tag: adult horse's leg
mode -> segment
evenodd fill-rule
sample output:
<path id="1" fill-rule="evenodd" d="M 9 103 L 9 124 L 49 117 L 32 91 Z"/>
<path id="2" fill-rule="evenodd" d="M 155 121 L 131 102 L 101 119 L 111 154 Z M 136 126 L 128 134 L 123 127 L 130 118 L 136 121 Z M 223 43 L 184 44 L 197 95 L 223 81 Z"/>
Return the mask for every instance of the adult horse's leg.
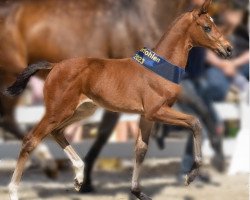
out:
<path id="1" fill-rule="evenodd" d="M 18 139 L 23 139 L 23 134 L 16 122 L 14 117 L 14 113 L 15 107 L 18 101 L 18 97 L 14 98 L 10 98 L 3 95 L 2 92 L 0 92 L 0 126 L 4 129 L 12 134 Z M 0 91 L 3 91 L 7 86 L 8 85 L 15 81 L 15 74 L 7 73 L 3 71 L 0 71 Z"/>
<path id="2" fill-rule="evenodd" d="M 107 142 L 112 133 L 113 129 L 114 129 L 119 118 L 119 113 L 109 112 L 111 111 L 106 111 L 104 114 L 102 121 L 98 129 L 98 132 L 97 137 L 94 143 L 88 152 L 84 160 L 85 161 L 84 176 L 84 180 L 82 186 L 80 190 L 81 193 L 86 193 L 91 192 L 94 190 L 92 185 L 91 176 L 92 170 L 96 160 L 99 154 L 103 147 Z"/>
<path id="3" fill-rule="evenodd" d="M 16 15 L 16 11 L 12 12 L 8 13 L 15 16 L 11 23 L 6 23 L 8 17 L 2 19 L 4 23 L 0 23 L 0 39 L 1 43 L 0 50 L 0 90 L 1 92 L 5 89 L 15 81 L 17 76 L 22 70 L 26 68 L 28 62 L 27 58 L 28 58 L 26 43 L 19 29 L 18 23 L 20 15 Z M 23 139 L 23 135 L 16 122 L 14 118 L 14 110 L 17 103 L 18 99 L 17 97 L 12 99 L 1 94 L 0 95 L 0 99 L 3 110 L 4 108 L 3 116 L 1 116 L 2 121 L 1 126 L 19 139 Z"/>
<path id="4" fill-rule="evenodd" d="M 144 160 L 145 156 L 147 152 L 149 139 L 151 131 L 153 126 L 153 122 L 151 122 L 142 117 L 141 116 L 140 124 L 140 128 L 136 142 L 135 151 L 135 160 L 133 173 L 132 180 L 132 185 L 131 190 L 132 194 L 136 196 L 138 199 L 143 200 L 148 200 L 152 199 L 148 197 L 143 193 L 141 191 L 139 183 L 139 177 L 141 169 L 141 166 Z"/>
<path id="5" fill-rule="evenodd" d="M 20 140 L 23 139 L 23 134 L 15 120 L 14 115 L 14 111 L 18 101 L 18 98 L 9 98 L 1 94 L 0 95 L 0 118 L 1 118 L 0 122 L 0 126 L 5 130 L 9 132 L 14 135 L 14 137 Z"/>
<path id="6" fill-rule="evenodd" d="M 57 142 L 65 152 L 68 157 L 72 163 L 75 173 L 75 180 L 74 178 L 75 184 L 75 188 L 78 192 L 79 191 L 83 182 L 83 177 L 84 163 L 73 148 L 69 143 L 61 131 L 57 131 L 59 132 L 53 132 L 52 134 Z"/>

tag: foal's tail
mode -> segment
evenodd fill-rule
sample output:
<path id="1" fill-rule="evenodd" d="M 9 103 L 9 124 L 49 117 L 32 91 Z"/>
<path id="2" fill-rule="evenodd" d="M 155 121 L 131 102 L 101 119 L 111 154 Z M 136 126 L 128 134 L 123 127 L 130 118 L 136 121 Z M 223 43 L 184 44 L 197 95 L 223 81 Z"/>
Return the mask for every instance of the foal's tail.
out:
<path id="1" fill-rule="evenodd" d="M 53 67 L 52 63 L 50 63 L 46 61 L 41 61 L 43 62 L 37 62 L 39 63 L 29 65 L 25 70 L 18 75 L 16 81 L 2 93 L 4 93 L 4 95 L 12 97 L 16 96 L 23 92 L 23 91 L 27 85 L 28 82 L 32 75 L 33 75 L 38 71 L 44 69 L 50 69 Z"/>

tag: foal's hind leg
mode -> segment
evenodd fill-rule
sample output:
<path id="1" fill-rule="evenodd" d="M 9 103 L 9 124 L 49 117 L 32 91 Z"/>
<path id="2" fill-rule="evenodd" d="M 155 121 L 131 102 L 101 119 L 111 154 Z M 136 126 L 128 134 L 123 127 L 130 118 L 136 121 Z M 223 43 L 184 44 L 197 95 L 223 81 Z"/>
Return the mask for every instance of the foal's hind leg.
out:
<path id="1" fill-rule="evenodd" d="M 140 128 L 137 140 L 136 139 L 135 154 L 136 158 L 135 159 L 133 174 L 132 181 L 132 185 L 131 190 L 132 194 L 136 196 L 138 199 L 143 200 L 152 200 L 146 194 L 142 193 L 140 188 L 139 181 L 139 177 L 141 169 L 141 166 L 143 162 L 148 148 L 148 144 L 150 135 L 153 125 L 153 123 L 146 120 L 142 117 L 140 123 Z"/>
<path id="2" fill-rule="evenodd" d="M 72 116 L 63 121 L 58 128 L 58 130 L 55 130 L 52 134 L 57 142 L 62 148 L 71 161 L 73 165 L 75 172 L 76 175 L 75 180 L 75 189 L 79 192 L 83 183 L 84 174 L 83 176 L 84 168 L 84 163 L 72 147 L 68 142 L 61 131 L 57 131 L 60 130 L 64 130 L 65 127 L 75 122 L 90 116 L 94 113 L 97 108 L 97 106 L 89 99 L 85 99 L 76 109 L 72 115 Z"/>
<path id="3" fill-rule="evenodd" d="M 75 188 L 78 192 L 79 191 L 83 182 L 83 175 L 84 167 L 84 163 L 78 155 L 73 148 L 66 139 L 62 132 L 54 132 L 52 134 L 57 142 L 65 152 L 68 157 L 72 163 L 75 173 Z"/>
<path id="4" fill-rule="evenodd" d="M 31 131 L 28 135 L 24 137 L 23 142 L 15 170 L 12 177 L 11 181 L 9 185 L 9 189 L 10 199 L 13 200 L 18 200 L 18 196 L 17 191 L 26 162 L 28 159 L 30 154 L 41 141 L 44 137 L 48 135 L 53 130 L 54 126 L 54 124 L 52 124 L 48 123 L 46 116 L 41 120 L 41 121 L 35 128 L 35 129 Z"/>

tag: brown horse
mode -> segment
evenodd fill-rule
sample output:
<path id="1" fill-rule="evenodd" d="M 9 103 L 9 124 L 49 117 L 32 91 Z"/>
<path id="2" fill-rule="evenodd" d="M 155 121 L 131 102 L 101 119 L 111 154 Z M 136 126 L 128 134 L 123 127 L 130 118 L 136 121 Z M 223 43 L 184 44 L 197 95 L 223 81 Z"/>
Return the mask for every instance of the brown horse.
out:
<path id="1" fill-rule="evenodd" d="M 180 93 L 180 86 L 163 78 L 143 67 L 131 58 L 121 59 L 112 59 L 86 58 L 80 57 L 62 61 L 54 64 L 45 62 L 32 65 L 25 69 L 18 77 L 16 81 L 6 92 L 10 95 L 17 95 L 24 89 L 30 77 L 37 71 L 43 69 L 50 70 L 49 76 L 47 77 L 44 88 L 44 97 L 46 109 L 45 115 L 36 127 L 24 138 L 23 143 L 15 171 L 12 178 L 9 188 L 11 200 L 18 200 L 17 190 L 28 156 L 42 140 L 44 138 L 50 134 L 54 136 L 55 140 L 62 148 L 72 162 L 76 174 L 75 181 L 75 188 L 79 191 L 83 181 L 83 173 L 84 163 L 70 145 L 62 133 L 65 127 L 74 122 L 91 115 L 100 106 L 115 112 L 121 112 L 136 113 L 141 115 L 140 129 L 136 143 L 135 154 L 136 159 L 134 167 L 131 192 L 139 199 L 151 199 L 146 194 L 142 193 L 139 184 L 139 177 L 141 166 L 148 148 L 148 143 L 151 129 L 154 121 L 158 121 L 166 124 L 182 126 L 192 130 L 194 139 L 195 162 L 191 171 L 187 174 L 186 184 L 188 185 L 197 176 L 202 162 L 201 155 L 201 125 L 196 117 L 178 112 L 171 108 Z M 206 0 L 202 7 L 184 14 L 177 19 L 163 36 L 154 49 L 155 53 L 163 57 L 173 64 L 185 69 L 189 50 L 194 46 L 202 46 L 211 49 L 220 55 L 226 58 L 230 56 L 232 52 L 232 47 L 217 29 L 212 19 L 207 13 L 211 0 Z"/>
<path id="2" fill-rule="evenodd" d="M 42 1 L 22 0 L 17 1 L 8 1 L 4 4 L 0 4 L 0 90 L 14 82 L 16 75 L 22 71 L 28 64 L 42 60 L 47 60 L 51 62 L 58 62 L 64 59 L 76 56 L 92 56 L 106 58 L 120 58 L 130 56 L 137 49 L 147 42 L 146 45 L 151 46 L 158 38 L 167 24 L 169 24 L 175 14 L 186 6 L 187 1 L 183 0 L 173 1 L 157 0 L 153 1 L 149 0 L 87 0 L 83 1 L 79 0 L 73 0 L 69 1 L 65 0 L 46 0 Z M 14 121 L 14 109 L 18 99 L 10 99 L 0 94 L 0 111 L 1 119 L 0 126 L 15 134 L 17 138 L 22 139 L 23 135 Z"/>
<path id="3" fill-rule="evenodd" d="M 145 44 L 151 47 L 158 39 L 163 32 L 165 28 L 169 25 L 176 13 L 181 12 L 186 8 L 189 1 L 183 0 L 172 1 L 160 0 L 150 1 L 152 0 L 87 0 L 83 1 L 77 0 L 73 0 L 69 1 L 65 0 L 48 0 L 40 1 L 22 0 L 14 1 L 14 0 L 0 5 L 0 90 L 13 82 L 18 74 L 30 63 L 45 60 L 52 62 L 58 62 L 64 59 L 76 56 L 89 56 L 100 57 L 119 58 L 131 56 L 134 51 Z M 15 123 L 13 111 L 19 98 L 9 98 L 0 94 L 0 112 L 1 118 L 0 125 L 14 134 L 17 138 L 22 139 L 23 134 Z M 86 158 L 85 183 L 82 187 L 82 191 L 86 192 L 92 190 L 90 177 L 92 168 L 95 160 L 102 146 L 108 138 L 110 134 L 106 134 L 100 136 Z M 116 114 L 110 112 L 105 114 L 117 117 L 115 119 L 105 118 L 100 127 L 103 131 L 108 129 L 102 125 L 107 125 L 118 118 Z"/>

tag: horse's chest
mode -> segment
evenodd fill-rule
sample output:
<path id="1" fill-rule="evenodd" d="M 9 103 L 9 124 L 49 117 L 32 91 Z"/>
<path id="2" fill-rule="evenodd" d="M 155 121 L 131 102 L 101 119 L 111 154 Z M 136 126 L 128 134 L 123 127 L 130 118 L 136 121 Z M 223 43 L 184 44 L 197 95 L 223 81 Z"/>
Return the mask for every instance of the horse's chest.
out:
<path id="1" fill-rule="evenodd" d="M 161 78 L 160 78 L 152 84 L 150 84 L 150 89 L 152 94 L 150 95 L 154 95 L 155 94 L 160 97 L 163 98 L 167 105 L 172 106 L 177 99 L 180 93 L 181 89 L 181 87 L 177 84 L 171 82 L 163 79 Z"/>
<path id="2" fill-rule="evenodd" d="M 170 106 L 171 106 L 175 103 L 178 98 L 179 95 L 181 91 L 181 87 L 179 85 L 175 84 L 173 88 L 172 86 L 169 90 L 169 93 L 167 97 L 166 96 L 167 100 L 167 104 Z"/>

